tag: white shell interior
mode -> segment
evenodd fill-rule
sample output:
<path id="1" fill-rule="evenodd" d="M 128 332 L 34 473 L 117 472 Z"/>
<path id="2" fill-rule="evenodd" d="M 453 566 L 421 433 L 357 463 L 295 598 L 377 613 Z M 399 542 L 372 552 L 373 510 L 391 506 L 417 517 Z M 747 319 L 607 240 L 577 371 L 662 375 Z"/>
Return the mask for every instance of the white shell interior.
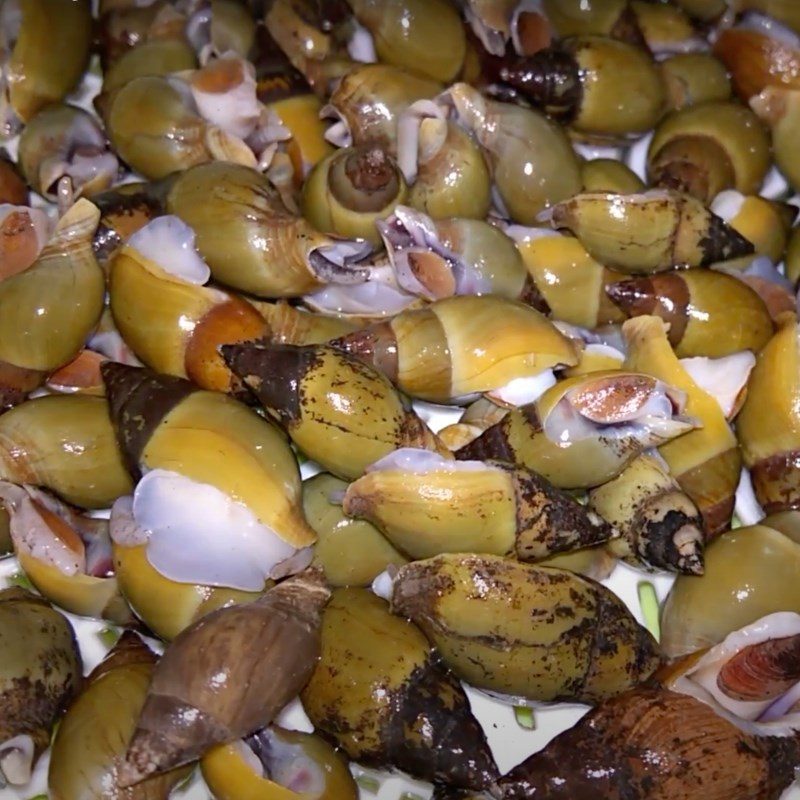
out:
<path id="1" fill-rule="evenodd" d="M 129 237 L 127 246 L 137 251 L 144 257 L 157 264 L 166 272 L 178 279 L 191 284 L 200 285 L 207 283 L 211 275 L 210 269 L 197 252 L 195 245 L 196 236 L 193 230 L 177 216 L 165 215 L 153 219 Z"/>
<path id="2" fill-rule="evenodd" d="M 248 591 L 260 591 L 267 579 L 284 574 L 285 562 L 297 555 L 297 550 L 256 517 L 248 508 L 213 486 L 196 482 L 180 474 L 160 469 L 148 472 L 136 486 L 131 507 L 133 520 L 146 534 L 148 560 L 155 569 L 167 578 L 178 582 L 228 587 Z M 117 542 L 118 532 L 112 534 Z"/>

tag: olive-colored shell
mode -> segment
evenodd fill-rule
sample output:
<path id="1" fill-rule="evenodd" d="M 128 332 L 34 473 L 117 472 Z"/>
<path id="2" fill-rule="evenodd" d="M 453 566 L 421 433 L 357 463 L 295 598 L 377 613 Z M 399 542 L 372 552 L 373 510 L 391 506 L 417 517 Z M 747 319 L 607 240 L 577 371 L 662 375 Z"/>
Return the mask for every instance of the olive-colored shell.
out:
<path id="1" fill-rule="evenodd" d="M 542 7 L 549 22 L 560 37 L 594 34 L 605 35 L 613 35 L 622 28 L 627 4 L 626 0 L 576 0 L 543 0 Z"/>
<path id="2" fill-rule="evenodd" d="M 144 701 L 157 658 L 135 634 L 126 631 L 108 655 L 89 676 L 82 692 L 69 708 L 61 722 L 54 738 L 48 773 L 48 787 L 50 800 L 102 800 L 111 796 L 131 800 L 165 800 L 176 785 L 187 777 L 189 770 L 184 768 L 148 779 L 128 790 L 121 789 L 117 781 L 127 742 L 132 734 Z"/>
<path id="3" fill-rule="evenodd" d="M 277 344 L 308 345 L 324 343 L 358 329 L 360 325 L 357 318 L 354 320 L 314 313 L 295 306 L 285 301 L 270 302 L 255 300 L 250 300 L 251 304 L 259 311 L 268 323 L 271 341 Z"/>
<path id="4" fill-rule="evenodd" d="M 644 449 L 685 434 L 693 426 L 686 418 L 673 416 L 658 432 L 642 425 L 638 431 L 629 429 L 624 436 L 611 442 L 603 434 L 603 427 L 609 424 L 611 433 L 622 398 L 632 401 L 630 407 L 639 406 L 660 389 L 657 382 L 643 372 L 609 370 L 580 375 L 560 381 L 541 395 L 537 401 L 512 409 L 501 419 L 455 453 L 458 460 L 498 459 L 517 464 L 538 473 L 559 488 L 586 488 L 602 484 L 615 477 Z M 565 423 L 578 411 L 570 397 L 581 397 L 579 403 L 588 403 L 593 419 L 598 413 L 602 420 L 595 431 L 579 438 L 571 438 L 558 426 L 548 426 L 548 417 L 555 412 L 559 421 Z M 556 428 L 555 436 L 548 435 L 545 427 Z M 564 406 L 571 408 L 568 416 L 563 416 Z M 670 397 L 672 390 L 663 388 Z"/>
<path id="5" fill-rule="evenodd" d="M 800 280 L 800 227 L 795 227 L 792 230 L 787 243 L 784 259 L 785 274 L 794 285 Z"/>
<path id="6" fill-rule="evenodd" d="M 646 630 L 639 626 L 620 599 L 600 585 L 565 570 L 523 564 L 494 556 L 442 555 L 402 567 L 393 580 L 391 599 L 392 611 L 415 622 L 459 677 L 475 686 L 516 697 L 540 701 L 572 701 L 592 703 L 613 696 L 646 680 L 659 665 L 658 645 Z M 602 629 L 602 639 L 596 638 L 597 629 Z"/>
<path id="7" fill-rule="evenodd" d="M 794 737 L 759 737 L 744 732 L 696 698 L 651 687 L 637 689 L 604 702 L 581 719 L 572 729 L 564 732 L 501 779 L 501 795 L 508 800 L 526 800 L 532 797 L 545 797 L 549 800 L 753 800 L 777 800 L 793 779 L 794 766 L 798 758 L 798 746 Z"/>
<path id="8" fill-rule="evenodd" d="M 744 195 L 734 192 L 727 192 L 720 194 L 712 205 L 712 209 L 719 208 L 723 211 L 730 200 L 731 206 L 726 221 L 754 245 L 756 253 L 768 256 L 773 263 L 778 264 L 782 259 L 791 227 L 797 214 L 797 208 L 786 203 L 768 200 L 758 195 Z"/>
<path id="9" fill-rule="evenodd" d="M 155 669 L 140 716 L 119 773 L 118 783 L 125 788 L 153 775 L 193 761 L 216 745 L 230 742 L 270 724 L 277 713 L 299 692 L 310 676 L 319 658 L 321 613 L 331 594 L 319 572 L 308 572 L 285 581 L 252 603 L 222 608 L 193 623 L 170 644 Z"/>
<path id="10" fill-rule="evenodd" d="M 538 235 L 539 229 L 531 229 L 531 235 L 517 237 L 516 243 L 531 279 L 555 319 L 577 326 L 593 329 L 602 325 L 622 322 L 625 316 L 610 300 L 605 291 L 607 285 L 624 277 L 623 273 L 613 272 L 591 257 L 578 238 L 546 231 L 550 235 Z"/>
<path id="11" fill-rule="evenodd" d="M 83 109 L 69 104 L 54 104 L 46 107 L 36 114 L 25 127 L 19 139 L 18 150 L 19 165 L 30 187 L 52 202 L 59 201 L 59 181 L 63 176 L 64 165 L 69 164 L 79 155 L 94 160 L 78 180 L 70 174 L 70 190 L 74 198 L 91 195 L 108 189 L 117 178 L 118 166 L 116 159 L 108 150 L 104 134 L 92 115 Z"/>
<path id="12" fill-rule="evenodd" d="M 406 408 L 400 396 L 385 377 L 353 357 L 331 347 L 320 345 L 305 346 L 247 344 L 224 346 L 222 351 L 227 363 L 272 415 L 280 421 L 296 445 L 311 458 L 339 477 L 353 479 L 361 475 L 368 465 L 400 447 L 419 447 L 435 450 L 446 450 L 415 413 Z"/>
<path id="13" fill-rule="evenodd" d="M 663 606 L 661 620 L 661 645 L 666 657 L 675 658 L 718 644 L 729 634 L 774 612 L 789 611 L 800 613 L 800 588 L 796 579 L 800 558 L 800 537 L 779 520 L 768 517 L 757 525 L 738 528 L 725 533 L 706 547 L 704 577 L 678 576 Z M 782 530 L 774 529 L 773 524 L 781 525 Z M 796 513 L 791 511 L 791 517 L 796 520 Z"/>
<path id="14" fill-rule="evenodd" d="M 767 514 L 800 507 L 800 485 L 798 467 L 800 460 L 800 418 L 798 414 L 798 397 L 800 393 L 800 349 L 798 345 L 798 329 L 795 319 L 787 319 L 775 335 L 758 355 L 756 363 L 748 383 L 748 393 L 736 424 L 745 464 L 750 470 L 757 499 Z"/>
<path id="15" fill-rule="evenodd" d="M 692 17 L 703 22 L 710 22 L 714 21 L 722 15 L 728 8 L 727 0 L 676 0 L 676 4 Z"/>
<path id="16" fill-rule="evenodd" d="M 637 274 L 659 272 L 679 266 L 703 266 L 753 253 L 754 246 L 734 229 L 707 209 L 702 203 L 692 196 L 671 191 L 656 190 L 634 195 L 603 193 L 580 194 L 552 208 L 550 221 L 553 228 L 569 230 L 576 235 L 590 255 L 603 265 L 628 273 Z"/>
<path id="17" fill-rule="evenodd" d="M 175 638 L 180 632 L 205 615 L 220 608 L 239 603 L 250 602 L 259 596 L 261 592 L 247 592 L 229 588 L 181 583 L 166 578 L 151 565 L 147 557 L 145 544 L 131 548 L 113 542 L 114 573 L 121 591 L 132 609 L 154 634 L 167 641 Z"/>
<path id="18" fill-rule="evenodd" d="M 268 334 L 269 328 L 261 314 L 244 300 L 216 288 L 195 285 L 173 276 L 158 264 L 143 256 L 134 248 L 124 245 L 111 260 L 109 271 L 109 300 L 115 323 L 126 343 L 143 362 L 155 371 L 191 379 L 202 388 L 226 392 L 242 391 L 241 385 L 226 366 L 218 351 L 218 345 L 261 338 Z"/>
<path id="19" fill-rule="evenodd" d="M 622 328 L 628 347 L 625 365 L 627 369 L 640 370 L 684 391 L 687 397 L 686 414 L 700 422 L 702 426 L 658 447 L 659 451 L 683 490 L 694 502 L 702 514 L 707 534 L 712 537 L 728 529 L 733 511 L 736 488 L 738 484 L 742 462 L 738 444 L 716 399 L 695 383 L 678 359 L 667 338 L 666 325 L 659 317 L 643 316 L 627 321 Z"/>
<path id="20" fill-rule="evenodd" d="M 21 21 L 19 32 L 7 68 L 9 97 L 12 108 L 22 122 L 28 122 L 37 111 L 51 103 L 59 102 L 76 86 L 83 74 L 89 58 L 92 33 L 91 5 L 89 0 L 26 0 L 18 4 Z M 58 21 L 58 47 L 54 47 L 52 39 L 54 19 Z"/>
<path id="21" fill-rule="evenodd" d="M 772 337 L 773 325 L 768 309 L 757 293 L 741 280 L 725 273 L 704 269 L 692 269 L 631 279 L 609 285 L 606 290 L 612 300 L 630 316 L 655 315 L 669 323 L 668 338 L 678 358 L 702 356 L 717 358 L 745 350 L 759 351 Z"/>
<path id="22" fill-rule="evenodd" d="M 47 557 L 51 542 L 58 542 L 79 567 L 86 566 L 86 553 L 93 545 L 101 555 L 108 544 L 108 522 L 80 515 L 73 509 L 45 493 L 29 487 L 24 488 L 0 480 L 0 496 L 10 517 L 10 531 L 19 563 L 29 581 L 49 601 L 71 613 L 97 619 L 103 618 L 119 625 L 127 625 L 134 622 L 133 614 L 121 594 L 116 578 L 109 570 L 110 565 L 101 558 L 94 572 L 82 567 L 74 571 L 63 570 Z"/>
<path id="23" fill-rule="evenodd" d="M 354 146 L 365 145 L 383 146 L 390 154 L 395 155 L 398 117 L 414 102 L 424 99 L 431 99 L 438 95 L 442 87 L 438 82 L 417 76 L 387 64 L 360 65 L 348 71 L 340 81 L 330 97 L 329 103 L 347 127 Z"/>
<path id="24" fill-rule="evenodd" d="M 514 221 L 527 225 L 535 224 L 539 213 L 544 209 L 577 193 L 581 186 L 580 163 L 563 129 L 540 112 L 509 103 L 503 103 L 483 98 L 477 90 L 460 82 L 449 88 L 448 94 L 455 107 L 457 121 L 473 134 L 482 146 L 490 164 L 495 188 L 508 214 Z"/>
<path id="25" fill-rule="evenodd" d="M 314 550 L 314 564 L 322 568 L 329 584 L 335 587 L 346 586 L 369 586 L 376 577 L 391 565 L 398 566 L 407 563 L 407 559 L 368 521 L 346 516 L 340 503 L 333 502 L 332 497 L 347 490 L 347 482 L 325 473 L 313 477 L 303 483 L 303 507 L 306 518 L 318 537 Z"/>
<path id="26" fill-rule="evenodd" d="M 442 82 L 453 81 L 462 65 L 466 46 L 464 29 L 456 9 L 445 0 L 347 0 L 359 22 L 367 28 L 372 35 L 378 59 L 382 62 L 411 71 Z"/>
<path id="27" fill-rule="evenodd" d="M 491 176 L 481 148 L 468 133 L 452 122 L 445 122 L 437 120 L 423 120 L 420 126 L 420 141 L 417 176 L 408 193 L 407 204 L 437 220 L 452 217 L 483 219 L 487 216 L 491 203 Z M 440 124 L 446 126 L 442 143 L 430 155 L 426 151 L 426 138 L 437 139 L 439 134 L 428 130 L 427 126 L 434 128 Z"/>
<path id="28" fill-rule="evenodd" d="M 316 231 L 304 218 L 292 215 L 285 207 L 267 178 L 255 170 L 236 164 L 217 162 L 187 170 L 177 177 L 167 195 L 167 211 L 182 218 L 195 232 L 197 249 L 210 268 L 214 279 L 237 289 L 263 297 L 299 296 L 320 287 L 324 283 L 310 266 L 310 257 L 315 250 L 334 244 L 334 239 Z"/>
<path id="29" fill-rule="evenodd" d="M 645 185 L 638 175 L 622 162 L 609 158 L 595 158 L 581 162 L 582 193 L 609 192 L 623 194 L 640 192 L 645 190 Z"/>
<path id="30" fill-rule="evenodd" d="M 479 392 L 486 392 L 503 387 L 516 378 L 530 377 L 556 365 L 571 365 L 577 362 L 577 347 L 542 314 L 529 306 L 494 295 L 476 296 L 463 295 L 440 300 L 423 309 L 404 311 L 387 322 L 381 322 L 337 340 L 332 344 L 381 370 L 406 394 L 432 402 L 451 403 Z"/>
<path id="31" fill-rule="evenodd" d="M 775 87 L 769 87 L 751 100 L 751 106 L 769 126 L 772 134 L 772 147 L 775 163 L 794 188 L 800 186 L 800 171 L 793 153 L 793 144 L 796 140 L 798 127 L 800 123 L 800 90 L 792 90 Z"/>
<path id="32" fill-rule="evenodd" d="M 120 445 L 132 474 L 159 468 L 175 472 L 197 482 L 213 486 L 250 509 L 260 521 L 274 530 L 282 540 L 298 549 L 314 543 L 315 535 L 304 519 L 300 505 L 300 475 L 295 457 L 279 430 L 243 404 L 220 393 L 200 390 L 188 381 L 108 362 L 101 367 L 109 401 L 110 414 Z"/>
<path id="33" fill-rule="evenodd" d="M 204 756 L 200 763 L 203 778 L 217 800 L 358 800 L 359 790 L 342 755 L 316 734 L 288 730 L 275 726 L 235 743 L 216 747 Z M 274 761 L 282 772 L 276 780 L 272 779 L 269 767 Z M 287 780 L 294 788 L 285 788 Z"/>
<path id="34" fill-rule="evenodd" d="M 467 699 L 457 679 L 445 669 L 423 635 L 412 623 L 390 615 L 388 605 L 365 588 L 337 589 L 323 615 L 321 659 L 300 697 L 313 725 L 342 748 L 348 756 L 368 766 L 399 768 L 413 776 L 466 788 L 482 788 L 497 778 L 497 770 L 480 726 L 471 713 Z"/>
<path id="35" fill-rule="evenodd" d="M 380 236 L 374 221 L 390 216 L 397 205 L 406 202 L 407 188 L 402 174 L 393 159 L 380 147 L 364 146 L 360 148 L 347 148 L 338 150 L 322 161 L 312 170 L 303 186 L 302 203 L 303 216 L 317 229 L 324 232 L 350 238 L 362 238 L 374 245 L 380 244 Z"/>
<path id="36" fill-rule="evenodd" d="M 102 398 L 83 395 L 65 396 L 42 397 L 32 400 L 0 416 L 0 478 L 16 483 L 27 483 L 47 488 L 68 502 L 86 508 L 109 508 L 117 498 L 131 492 L 132 485 L 116 443 L 106 401 Z"/>
<path id="37" fill-rule="evenodd" d="M 708 202 L 721 190 L 733 187 L 744 194 L 757 194 L 769 167 L 771 154 L 769 136 L 764 126 L 752 111 L 742 105 L 729 101 L 709 101 L 673 112 L 663 119 L 656 129 L 648 151 L 648 172 L 651 183 L 657 182 L 668 188 L 683 189 Z"/>
<path id="38" fill-rule="evenodd" d="M 564 39 L 555 47 L 546 49 L 503 68 L 501 77 L 535 104 L 540 105 L 549 113 L 565 121 L 578 137 L 611 142 L 637 136 L 653 128 L 665 111 L 666 95 L 664 81 L 656 63 L 647 51 L 638 46 L 604 36 L 581 36 Z M 619 90 L 621 85 L 626 87 L 623 95 Z"/>
<path id="39" fill-rule="evenodd" d="M 698 32 L 685 12 L 673 4 L 655 4 L 642 0 L 631 0 L 629 8 L 646 45 L 655 55 L 661 55 L 675 51 L 688 50 L 701 46 L 702 39 L 698 36 Z"/>
<path id="40" fill-rule="evenodd" d="M 269 110 L 275 113 L 282 123 L 290 132 L 292 137 L 284 146 L 293 166 L 295 179 L 298 185 L 302 182 L 309 170 L 324 158 L 334 152 L 333 148 L 324 137 L 327 126 L 320 118 L 321 104 L 318 98 L 310 94 L 302 94 L 272 101 L 268 105 Z"/>
<path id="41" fill-rule="evenodd" d="M 608 546 L 631 564 L 696 575 L 703 574 L 703 555 L 704 535 L 701 516 L 696 506 L 680 487 L 660 460 L 644 453 L 633 461 L 618 477 L 589 492 L 589 506 L 621 532 L 622 536 Z"/>
<path id="42" fill-rule="evenodd" d="M 124 85 L 110 99 L 106 113 L 107 132 L 115 150 L 130 167 L 148 179 L 154 180 L 162 178 L 173 172 L 210 161 L 212 156 L 205 139 L 207 127 L 206 122 L 190 108 L 181 92 L 165 77 L 149 75 L 137 77 Z"/>
<path id="43" fill-rule="evenodd" d="M 41 252 L 35 263 L 26 270 L 0 282 L 0 306 L 3 310 L 0 326 L 0 361 L 27 369 L 50 371 L 66 363 L 76 356 L 97 324 L 102 311 L 105 289 L 103 274 L 92 253 L 92 239 L 101 213 L 89 200 L 81 199 L 61 218 L 51 239 Z"/>
<path id="44" fill-rule="evenodd" d="M 708 101 L 727 101 L 731 95 L 731 86 L 725 66 L 719 59 L 708 53 L 679 53 L 663 60 L 659 64 L 667 89 L 667 100 L 671 110 L 676 110 Z"/>
<path id="45" fill-rule="evenodd" d="M 539 566 L 550 567 L 570 571 L 596 581 L 602 581 L 609 577 L 617 565 L 617 557 L 610 552 L 610 548 L 606 545 L 600 545 L 595 547 L 587 548 L 571 553 L 561 554 L 539 562 Z"/>
<path id="46" fill-rule="evenodd" d="M 125 53 L 108 69 L 104 72 L 102 90 L 104 94 L 111 93 L 139 77 L 150 76 L 164 76 L 185 70 L 191 70 L 197 68 L 197 59 L 194 51 L 187 42 L 179 39 L 162 39 L 158 40 L 143 42 Z"/>
<path id="47" fill-rule="evenodd" d="M 0 646 L 3 656 L 0 667 L 0 747 L 15 736 L 29 736 L 34 746 L 33 761 L 48 747 L 52 728 L 59 715 L 79 688 L 82 680 L 82 663 L 74 631 L 65 617 L 50 607 L 44 600 L 22 589 L 12 588 L 0 591 Z M 11 785 L 27 784 L 32 762 L 16 764 L 6 751 L 0 759 L 0 772 Z"/>
<path id="48" fill-rule="evenodd" d="M 419 471 L 411 465 L 405 469 L 402 464 L 374 467 L 349 486 L 343 500 L 343 509 L 348 515 L 364 518 L 374 523 L 393 544 L 416 559 L 447 553 L 481 552 L 504 556 L 512 555 L 523 561 L 537 561 L 561 552 L 602 543 L 614 535 L 613 529 L 566 493 L 559 490 L 531 471 L 515 468 L 504 462 L 487 462 L 484 469 L 443 461 L 437 466 Z"/>

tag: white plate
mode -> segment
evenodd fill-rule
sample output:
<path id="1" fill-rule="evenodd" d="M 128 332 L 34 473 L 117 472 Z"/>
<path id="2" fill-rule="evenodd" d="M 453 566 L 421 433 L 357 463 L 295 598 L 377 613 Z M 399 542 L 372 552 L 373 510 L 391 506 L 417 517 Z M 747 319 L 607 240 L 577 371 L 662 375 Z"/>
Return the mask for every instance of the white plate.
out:
<path id="1" fill-rule="evenodd" d="M 475 715 L 483 727 L 501 773 L 505 772 L 545 745 L 553 737 L 572 726 L 588 709 L 583 706 L 560 706 L 536 710 L 535 715 L 536 728 L 532 730 L 523 729 L 515 719 L 513 708 L 465 686 Z M 637 584 L 642 580 L 648 580 L 655 586 L 659 601 L 663 601 L 673 580 L 667 576 L 650 576 L 621 564 L 604 583 L 626 603 L 638 621 L 644 623 L 638 599 Z M 364 790 L 360 791 L 362 800 L 398 800 L 406 791 L 423 799 L 431 797 L 430 786 L 402 775 L 360 770 L 354 766 L 354 773 L 366 772 L 381 782 L 377 794 Z M 76 630 L 86 671 L 90 671 L 105 656 L 106 648 L 98 634 L 106 627 L 104 623 L 67 614 Z M 47 793 L 46 778 L 48 758 L 46 753 L 39 761 L 32 782 L 21 790 L 7 788 L 0 791 L 0 800 L 26 800 Z M 419 403 L 419 413 L 435 431 L 456 420 L 460 411 Z M 209 800 L 210 792 L 196 771 L 191 781 L 171 796 L 182 800 Z M 100 88 L 97 74 L 89 74 L 70 101 L 92 111 L 91 100 Z M 297 700 L 281 714 L 280 722 L 288 727 L 304 730 L 313 729 Z M 642 176 L 648 136 L 630 149 L 625 161 Z M 0 560 L 0 588 L 7 585 L 8 577 L 19 570 L 15 559 Z M 796 785 L 782 795 L 781 800 L 800 800 L 800 786 Z M 782 180 L 774 171 L 771 176 L 770 196 L 778 193 L 775 187 Z M 314 464 L 303 464 L 303 476 L 308 477 L 316 471 Z M 16 158 L 16 141 L 3 144 Z"/>

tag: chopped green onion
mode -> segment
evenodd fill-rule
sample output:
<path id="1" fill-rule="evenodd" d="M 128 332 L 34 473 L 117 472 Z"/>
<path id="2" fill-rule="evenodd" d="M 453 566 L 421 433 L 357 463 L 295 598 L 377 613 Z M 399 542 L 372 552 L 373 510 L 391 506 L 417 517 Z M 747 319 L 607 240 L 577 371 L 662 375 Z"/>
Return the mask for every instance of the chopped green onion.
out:
<path id="1" fill-rule="evenodd" d="M 414 793 L 405 792 L 400 796 L 399 800 L 424 800 L 421 796 Z"/>
<path id="2" fill-rule="evenodd" d="M 105 647 L 112 648 L 117 642 L 121 635 L 119 630 L 113 627 L 105 627 L 97 633 L 97 636 Z"/>
<path id="3" fill-rule="evenodd" d="M 40 794 L 30 798 L 28 799 L 30 800 L 48 800 L 48 796 L 45 794 Z"/>
<path id="4" fill-rule="evenodd" d="M 22 570 L 9 576 L 9 584 L 32 591 L 36 591 L 34 587 Z"/>
<path id="5" fill-rule="evenodd" d="M 362 773 L 355 778 L 356 782 L 360 788 L 370 793 L 375 794 L 380 790 L 380 781 L 375 777 Z"/>
<path id="6" fill-rule="evenodd" d="M 652 583 L 646 581 L 638 582 L 637 590 L 640 604 L 646 627 L 658 642 L 660 639 L 659 604 L 655 589 Z"/>
<path id="7" fill-rule="evenodd" d="M 518 725 L 524 729 L 531 730 L 536 729 L 536 722 L 533 709 L 527 706 L 514 706 L 514 713 Z"/>

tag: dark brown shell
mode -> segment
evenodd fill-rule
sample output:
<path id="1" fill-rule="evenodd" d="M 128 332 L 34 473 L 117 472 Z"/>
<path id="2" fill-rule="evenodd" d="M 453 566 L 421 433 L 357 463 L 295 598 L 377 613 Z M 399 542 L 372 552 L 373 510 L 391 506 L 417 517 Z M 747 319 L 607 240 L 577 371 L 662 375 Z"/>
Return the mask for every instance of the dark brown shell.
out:
<path id="1" fill-rule="evenodd" d="M 270 724 L 277 713 L 301 690 L 313 671 L 320 654 L 319 630 L 321 611 L 330 595 L 320 570 L 311 570 L 276 586 L 251 604 L 229 606 L 207 615 L 189 627 L 170 644 L 158 664 L 118 782 L 129 787 L 149 776 L 194 761 L 215 745 L 236 740 Z"/>
<path id="2" fill-rule="evenodd" d="M 776 800 L 794 778 L 794 768 L 800 757 L 800 746 L 794 737 L 755 737 L 744 733 L 696 699 L 660 689 L 638 689 L 602 703 L 579 721 L 575 727 L 557 737 L 542 751 L 531 756 L 499 781 L 503 800 L 673 800 Z"/>

